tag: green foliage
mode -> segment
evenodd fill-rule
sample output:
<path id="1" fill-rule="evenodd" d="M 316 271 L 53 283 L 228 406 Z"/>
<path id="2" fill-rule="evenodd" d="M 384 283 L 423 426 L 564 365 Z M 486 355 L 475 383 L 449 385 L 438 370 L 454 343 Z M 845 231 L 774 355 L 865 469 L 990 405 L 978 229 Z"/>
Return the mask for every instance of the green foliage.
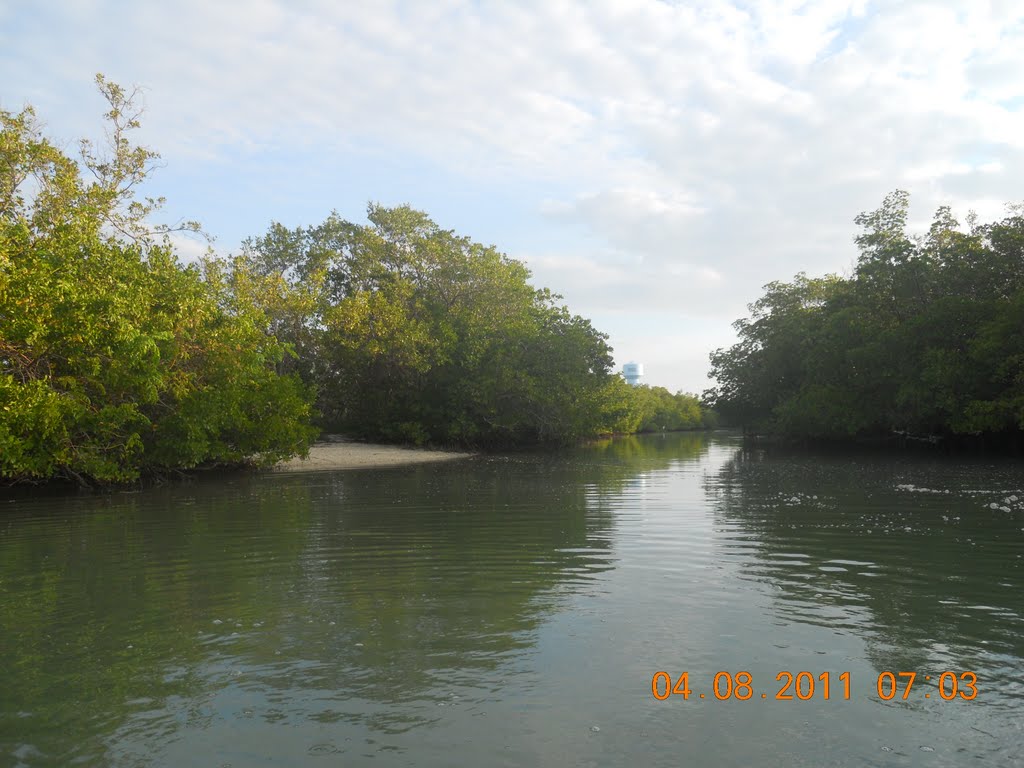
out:
<path id="1" fill-rule="evenodd" d="M 898 191 L 887 197 L 880 209 L 855 218 L 865 231 L 855 239 L 862 252 L 853 276 L 810 279 L 801 274 L 791 283 L 771 283 L 764 297 L 750 307 L 752 317 L 737 322 L 738 344 L 711 354 L 712 374 L 718 385 L 707 395 L 724 417 L 735 423 L 800 438 L 845 438 L 898 432 L 927 435 L 1018 432 L 1024 428 L 1024 218 L 1014 209 L 1001 221 L 981 226 L 972 215 L 967 232 L 962 230 L 948 208 L 939 208 L 927 236 L 913 238 L 905 234 L 909 197 Z"/>
<path id="2" fill-rule="evenodd" d="M 530 285 L 528 268 L 494 249 L 438 227 L 426 214 L 407 207 L 368 206 L 368 224 L 350 223 L 333 214 L 318 226 L 290 230 L 275 223 L 264 236 L 247 240 L 238 256 L 180 265 L 168 236 L 174 230 L 200 232 L 194 221 L 171 227 L 151 223 L 163 200 L 136 197 L 159 157 L 128 138 L 140 122 L 133 94 L 99 76 L 96 83 L 107 104 L 107 147 L 83 141 L 76 161 L 41 136 L 32 111 L 0 112 L 0 478 L 11 480 L 64 477 L 103 482 L 133 480 L 143 473 L 221 463 L 270 462 L 305 450 L 316 431 L 309 424 L 314 399 L 320 424 L 355 436 L 404 442 L 488 445 L 563 443 L 604 434 L 704 427 L 714 416 L 693 396 L 630 386 L 614 373 L 606 336 L 560 303 L 561 297 Z"/>
<path id="3" fill-rule="evenodd" d="M 705 407 L 697 396 L 681 392 L 673 394 L 663 387 L 652 387 L 641 385 L 630 388 L 635 410 L 635 427 L 624 432 L 643 432 L 676 431 L 709 428 L 717 425 L 717 416 L 709 409 Z"/>
<path id="4" fill-rule="evenodd" d="M 527 267 L 497 251 L 439 227 L 425 214 L 405 206 L 390 208 L 370 205 L 367 225 L 352 224 L 333 214 L 319 226 L 293 230 L 274 224 L 265 236 L 246 241 L 236 272 L 259 276 L 275 287 L 262 302 L 283 339 L 299 351 L 299 371 L 319 392 L 318 406 L 326 425 L 363 437 L 386 440 L 484 445 L 558 442 L 634 428 L 632 394 L 611 370 L 612 362 L 605 335 L 558 303 L 560 297 L 531 287 Z"/>
<path id="5" fill-rule="evenodd" d="M 132 145 L 125 134 L 139 124 L 128 93 L 99 77 L 98 84 L 109 105 L 109 156 L 83 141 L 81 162 L 90 173 L 88 181 L 75 163 L 39 134 L 31 109 L 15 114 L 0 111 L 0 478 L 11 480 L 65 476 L 100 481 L 130 481 L 146 471 L 193 467 L 208 463 L 267 462 L 305 450 L 314 432 L 308 427 L 309 394 L 297 376 L 280 376 L 274 369 L 286 351 L 268 331 L 264 313 L 232 291 L 218 274 L 179 264 L 167 239 L 168 227 L 150 227 L 146 218 L 160 205 L 160 200 L 135 201 L 134 188 L 147 177 L 156 154 Z"/>

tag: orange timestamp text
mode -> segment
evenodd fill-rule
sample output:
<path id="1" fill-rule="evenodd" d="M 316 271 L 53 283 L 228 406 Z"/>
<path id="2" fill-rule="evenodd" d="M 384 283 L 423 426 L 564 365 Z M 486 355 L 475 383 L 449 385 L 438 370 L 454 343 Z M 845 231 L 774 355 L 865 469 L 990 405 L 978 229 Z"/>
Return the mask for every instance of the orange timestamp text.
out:
<path id="1" fill-rule="evenodd" d="M 828 671 L 815 675 L 808 671 L 791 672 L 783 671 L 774 676 L 777 684 L 766 691 L 758 691 L 751 672 L 743 671 L 733 673 L 722 671 L 715 673 L 708 692 L 695 691 L 691 688 L 689 672 L 683 672 L 674 679 L 668 672 L 658 671 L 652 677 L 651 690 L 655 700 L 664 701 L 675 695 L 689 701 L 691 696 L 699 699 L 738 700 L 762 699 L 807 701 L 816 698 L 823 700 L 838 698 L 849 700 L 851 696 L 851 673 L 847 671 L 834 675 Z M 936 698 L 946 701 L 955 699 L 972 700 L 978 696 L 977 675 L 971 671 L 959 672 L 946 671 L 934 677 L 913 672 L 899 672 L 883 671 L 876 677 L 876 691 L 881 700 L 893 700 L 898 696 L 905 701 L 911 699 L 911 692 L 915 691 L 914 698 Z M 923 683 L 915 687 L 915 682 L 920 679 Z"/>

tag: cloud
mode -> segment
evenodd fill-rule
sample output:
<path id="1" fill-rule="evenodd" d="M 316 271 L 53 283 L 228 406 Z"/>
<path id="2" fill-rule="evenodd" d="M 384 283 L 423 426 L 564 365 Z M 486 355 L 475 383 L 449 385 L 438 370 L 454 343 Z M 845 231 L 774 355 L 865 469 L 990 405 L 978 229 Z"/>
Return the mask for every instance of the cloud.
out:
<path id="1" fill-rule="evenodd" d="M 197 262 L 203 257 L 211 253 L 218 253 L 217 249 L 197 235 L 179 232 L 175 232 L 168 235 L 171 245 L 180 262 L 188 264 Z M 220 251 L 221 256 L 227 255 Z"/>
<path id="2" fill-rule="evenodd" d="M 852 218 L 898 186 L 912 191 L 914 220 L 925 224 L 940 203 L 1000 215 L 1002 202 L 1018 198 L 1024 158 L 1024 6 L 1010 0 L 966 4 L 944 0 L 873 3 L 857 0 L 750 0 L 674 3 L 655 0 L 525 0 L 519 3 L 435 2 L 336 3 L 329 0 L 260 0 L 245 7 L 186 0 L 174 4 L 93 2 L 39 3 L 6 15 L 0 45 L 0 80 L 18 85 L 5 97 L 33 101 L 59 134 L 74 139 L 100 115 L 89 85 L 93 71 L 148 87 L 145 137 L 176 168 L 266 168 L 267 185 L 237 191 L 258 210 L 257 195 L 297 196 L 304 179 L 371 153 L 422 160 L 510 209 L 487 217 L 491 228 L 473 234 L 488 242 L 514 241 L 541 280 L 565 295 L 576 311 L 608 317 L 614 335 L 641 296 L 648 305 L 681 318 L 715 318 L 724 329 L 769 280 L 847 269 L 855 257 Z M 380 180 L 342 174 L 337 184 L 358 189 Z M 300 154 L 307 164 L 281 170 L 282 153 Z M 651 343 L 651 355 L 666 354 L 671 345 Z M 697 333 L 684 355 L 694 356 L 701 341 Z M 216 234 L 219 222 L 203 217 Z"/>
<path id="3" fill-rule="evenodd" d="M 727 274 L 718 296 L 737 289 L 747 296 L 770 275 L 785 278 L 800 270 L 829 271 L 843 268 L 852 258 L 853 215 L 876 205 L 887 191 L 903 185 L 915 192 L 915 211 L 948 202 L 962 209 L 1017 193 L 1013 176 L 1004 170 L 1019 163 L 1024 147 L 1024 114 L 1004 105 L 1020 93 L 1005 78 L 987 95 L 979 58 L 1017 64 L 1024 50 L 1022 22 L 1006 18 L 1006 9 L 961 11 L 928 3 L 885 7 L 865 18 L 863 3 L 810 4 L 814 14 L 795 2 L 785 14 L 781 3 L 760 3 L 740 24 L 735 36 L 745 41 L 744 54 L 725 58 L 718 73 L 692 82 L 683 101 L 671 102 L 671 88 L 656 108 L 639 98 L 636 110 L 623 110 L 634 149 L 633 169 L 619 164 L 608 176 L 630 175 L 641 161 L 650 170 L 649 194 L 616 201 L 614 185 L 547 208 L 548 215 L 580 219 L 615 247 L 642 253 L 647 266 L 663 265 L 666 277 L 678 269 L 679 257 Z M 661 203 L 664 198 L 687 201 L 674 209 Z M 699 61 L 699 53 L 680 54 Z"/>

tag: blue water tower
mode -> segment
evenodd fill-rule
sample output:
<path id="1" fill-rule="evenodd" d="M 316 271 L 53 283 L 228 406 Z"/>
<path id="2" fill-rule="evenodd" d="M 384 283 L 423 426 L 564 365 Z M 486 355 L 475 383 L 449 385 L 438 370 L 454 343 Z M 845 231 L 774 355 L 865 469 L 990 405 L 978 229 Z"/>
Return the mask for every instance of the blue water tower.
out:
<path id="1" fill-rule="evenodd" d="M 644 374 L 642 363 L 632 362 L 628 362 L 623 367 L 622 374 L 626 381 L 631 385 L 638 385 Z"/>

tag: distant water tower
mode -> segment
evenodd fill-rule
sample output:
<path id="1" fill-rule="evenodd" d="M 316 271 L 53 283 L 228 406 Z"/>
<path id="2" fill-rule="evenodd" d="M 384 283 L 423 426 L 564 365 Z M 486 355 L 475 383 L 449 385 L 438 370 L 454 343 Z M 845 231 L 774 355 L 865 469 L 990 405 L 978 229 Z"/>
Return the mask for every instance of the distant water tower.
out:
<path id="1" fill-rule="evenodd" d="M 628 362 L 623 367 L 622 374 L 626 381 L 631 385 L 638 385 L 644 374 L 642 363 Z"/>

